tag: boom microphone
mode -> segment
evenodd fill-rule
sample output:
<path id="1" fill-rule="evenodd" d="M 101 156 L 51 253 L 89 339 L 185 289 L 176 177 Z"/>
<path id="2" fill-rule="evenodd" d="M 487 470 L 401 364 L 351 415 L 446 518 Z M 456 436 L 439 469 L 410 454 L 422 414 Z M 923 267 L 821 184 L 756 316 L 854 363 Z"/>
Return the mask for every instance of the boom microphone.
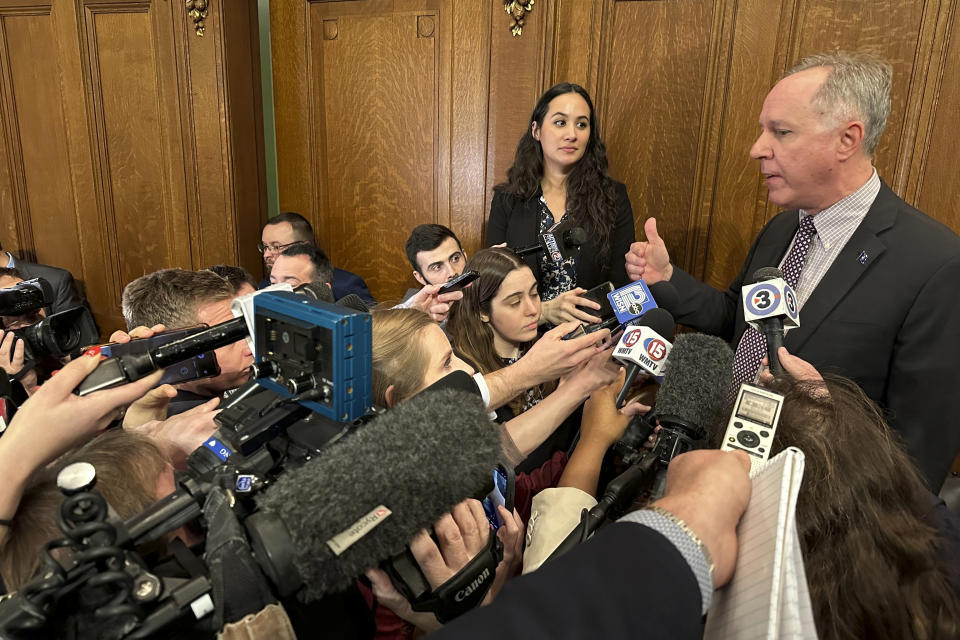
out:
<path id="1" fill-rule="evenodd" d="M 257 555 L 274 557 L 274 569 L 264 568 L 276 585 L 295 577 L 302 582 L 309 600 L 349 587 L 360 573 L 401 552 L 416 532 L 429 527 L 444 513 L 466 498 L 483 496 L 490 490 L 492 471 L 501 458 L 500 433 L 490 423 L 482 401 L 476 394 L 450 389 L 424 391 L 363 426 L 313 460 L 281 476 L 257 501 L 261 511 L 247 518 L 248 531 L 260 530 L 263 535 L 251 535 L 251 541 Z M 292 550 L 285 559 L 267 548 Z"/>
<path id="2" fill-rule="evenodd" d="M 614 359 L 627 366 L 624 384 L 616 398 L 616 405 L 618 409 L 622 407 L 630 389 L 639 372 L 642 370 L 656 377 L 661 374 L 665 360 L 670 352 L 672 346 L 668 339 L 673 333 L 675 325 L 672 315 L 663 308 L 654 308 L 645 314 L 625 331 L 613 353 Z"/>

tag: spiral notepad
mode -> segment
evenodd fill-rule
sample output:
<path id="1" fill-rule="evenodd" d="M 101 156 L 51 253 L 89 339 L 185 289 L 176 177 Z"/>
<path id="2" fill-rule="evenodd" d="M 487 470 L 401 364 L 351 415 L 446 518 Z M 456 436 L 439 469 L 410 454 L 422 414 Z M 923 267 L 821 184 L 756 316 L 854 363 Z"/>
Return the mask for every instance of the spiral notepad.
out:
<path id="1" fill-rule="evenodd" d="M 729 584 L 715 592 L 707 618 L 704 639 L 784 639 L 817 638 L 796 526 L 795 511 L 804 468 L 804 454 L 796 448 L 788 448 L 762 466 L 755 467 L 751 473 L 753 488 L 749 505 L 738 527 L 739 552 L 735 573 Z"/>

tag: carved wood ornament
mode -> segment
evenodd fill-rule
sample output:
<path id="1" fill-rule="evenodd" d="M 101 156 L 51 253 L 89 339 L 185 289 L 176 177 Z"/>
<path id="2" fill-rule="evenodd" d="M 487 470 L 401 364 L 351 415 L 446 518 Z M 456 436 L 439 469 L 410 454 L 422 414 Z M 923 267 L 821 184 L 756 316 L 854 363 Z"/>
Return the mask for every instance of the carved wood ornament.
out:
<path id="1" fill-rule="evenodd" d="M 203 37 L 205 32 L 205 18 L 207 17 L 209 0 L 185 0 L 185 4 L 189 17 L 193 20 L 195 28 L 196 36 Z"/>
<path id="2" fill-rule="evenodd" d="M 521 35 L 523 26 L 525 21 L 524 16 L 533 9 L 534 0 L 530 0 L 526 2 L 522 0 L 504 0 L 504 10 L 512 18 L 511 29 L 512 36 L 518 37 Z"/>

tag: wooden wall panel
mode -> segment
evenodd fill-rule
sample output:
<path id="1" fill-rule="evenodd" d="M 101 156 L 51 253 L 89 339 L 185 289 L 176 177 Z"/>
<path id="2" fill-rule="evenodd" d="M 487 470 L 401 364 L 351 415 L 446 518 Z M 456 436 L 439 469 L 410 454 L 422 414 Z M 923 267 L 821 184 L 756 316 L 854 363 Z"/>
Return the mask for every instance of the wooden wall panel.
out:
<path id="1" fill-rule="evenodd" d="M 3 12 L 2 16 L 3 50 L 0 56 L 5 141 L 10 151 L 7 165 L 11 197 L 9 202 L 10 222 L 19 221 L 19 240 L 9 245 L 14 252 L 21 246 L 35 247 L 26 255 L 42 262 L 55 262 L 80 275 L 82 269 L 82 259 L 77 241 L 77 223 L 72 214 L 70 173 L 66 153 L 67 145 L 59 86 L 54 82 L 37 83 L 36 78 L 57 78 L 57 46 L 48 5 L 34 10 Z"/>
<path id="2" fill-rule="evenodd" d="M 934 47 L 935 62 L 928 81 L 923 118 L 928 127 L 918 139 L 918 147 L 910 177 L 914 187 L 909 192 L 918 208 L 929 213 L 960 233 L 960 172 L 958 168 L 958 155 L 954 131 L 960 118 L 960 13 L 959 4 L 954 2 L 949 11 L 944 10 L 940 16 L 943 24 L 942 34 L 938 40 L 939 47 Z"/>
<path id="3" fill-rule="evenodd" d="M 493 102 L 491 85 L 493 79 L 488 72 L 494 48 L 493 39 L 486 35 L 499 24 L 505 16 L 495 3 L 488 3 L 483 0 L 461 0 L 453 4 L 452 30 L 456 37 L 452 50 L 450 118 L 449 154 L 450 162 L 450 213 L 445 224 L 457 230 L 459 239 L 469 254 L 483 246 L 484 224 L 489 208 L 487 183 L 490 159 L 487 155 L 489 104 Z M 409 274 L 406 281 L 411 287 L 417 284 Z M 444 221 L 443 212 L 438 210 L 437 221 Z M 406 226 L 404 242 L 413 226 Z M 444 141 L 445 137 L 441 131 L 440 140 Z M 403 268 L 410 272 L 406 263 Z"/>
<path id="4" fill-rule="evenodd" d="M 101 328 L 106 334 L 122 326 L 120 296 L 125 283 L 149 271 L 170 266 L 196 268 L 219 262 L 257 268 L 259 261 L 255 248 L 263 215 L 264 173 L 260 118 L 256 21 L 252 6 L 221 21 L 218 5 L 210 6 L 205 40 L 198 38 L 182 4 L 153 0 L 0 0 L 0 116 L 4 129 L 0 141 L 0 206 L 10 213 L 0 220 L 0 242 L 19 255 L 69 269 L 83 285 Z"/>
<path id="5" fill-rule="evenodd" d="M 119 280 L 114 301 L 118 306 L 122 285 L 142 275 L 164 267 L 191 264 L 189 245 L 185 238 L 176 234 L 175 228 L 188 228 L 185 217 L 182 149 L 178 129 L 169 119 L 169 104 L 178 105 L 175 86 L 163 85 L 169 74 L 162 68 L 175 62 L 164 42 L 156 31 L 165 22 L 151 11 L 150 3 L 107 5 L 91 3 L 86 5 L 84 42 L 89 63 L 88 83 L 92 88 L 92 111 L 96 114 L 97 166 L 100 170 L 99 197 L 106 219 L 106 229 L 114 243 L 112 254 L 116 261 Z"/>
<path id="6" fill-rule="evenodd" d="M 509 29 L 510 21 L 498 3 L 491 3 L 489 71 L 489 104 L 487 128 L 486 171 L 486 196 L 481 223 L 484 233 L 494 186 L 506 180 L 507 171 L 513 162 L 517 144 L 529 125 L 529 117 L 541 93 L 554 84 L 546 74 L 546 52 L 550 42 L 550 3 L 536 4 L 536 9 L 526 16 L 521 37 L 514 37 Z"/>
<path id="7" fill-rule="evenodd" d="M 604 38 L 600 62 L 599 87 L 594 96 L 602 136 L 607 144 L 611 175 L 626 183 L 639 227 L 648 216 L 658 217 L 658 230 L 667 241 L 671 256 L 678 264 L 687 264 L 685 241 L 693 201 L 702 115 L 706 98 L 704 92 L 714 13 L 723 5 L 707 0 L 682 0 L 667 2 L 611 2 L 604 14 Z"/>
<path id="8" fill-rule="evenodd" d="M 439 167 L 442 108 L 438 98 L 450 88 L 440 84 L 441 40 L 449 35 L 448 18 L 435 9 L 399 10 L 381 13 L 345 13 L 340 6 L 317 3 L 310 8 L 310 29 L 314 67 L 314 95 L 325 97 L 310 121 L 314 141 L 318 143 L 314 157 L 325 197 L 319 217 L 322 242 L 337 266 L 364 274 L 374 296 L 389 296 L 408 276 L 401 251 L 381 251 L 380 246 L 401 248 L 412 225 L 434 221 L 442 209 L 449 218 L 449 166 Z"/>
<path id="9" fill-rule="evenodd" d="M 692 272 L 714 287 L 725 288 L 739 270 L 756 233 L 766 221 L 766 191 L 756 162 L 749 158 L 749 150 L 759 132 L 758 120 L 764 98 L 783 68 L 786 54 L 776 56 L 777 43 L 786 33 L 784 22 L 789 20 L 792 10 L 767 0 L 740 0 L 736 5 L 730 47 L 720 64 L 726 69 L 726 84 L 723 107 L 715 116 L 721 125 L 720 143 L 717 153 L 717 171 L 712 201 L 703 205 L 708 212 L 709 236 L 708 243 L 698 258 L 700 267 Z"/>

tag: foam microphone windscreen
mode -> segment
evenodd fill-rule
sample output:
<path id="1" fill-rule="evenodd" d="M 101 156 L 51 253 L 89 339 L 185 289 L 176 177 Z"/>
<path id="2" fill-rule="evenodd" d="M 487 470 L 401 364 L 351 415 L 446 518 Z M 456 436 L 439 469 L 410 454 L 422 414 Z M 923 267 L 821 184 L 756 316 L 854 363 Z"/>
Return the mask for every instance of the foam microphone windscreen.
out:
<path id="1" fill-rule="evenodd" d="M 727 343 L 719 338 L 702 334 L 686 333 L 676 337 L 665 365 L 664 378 L 656 398 L 656 414 L 660 419 L 673 418 L 706 431 L 709 438 L 725 414 L 728 393 L 732 384 L 734 354 Z"/>
<path id="2" fill-rule="evenodd" d="M 293 289 L 294 293 L 305 296 L 313 300 L 330 303 L 334 303 L 334 298 L 331 287 L 324 282 L 308 282 L 299 285 Z"/>
<path id="3" fill-rule="evenodd" d="M 648 326 L 666 340 L 670 340 L 675 328 L 675 323 L 672 314 L 665 309 L 659 307 L 655 307 L 630 323 L 630 326 Z"/>
<path id="4" fill-rule="evenodd" d="M 783 275 L 780 269 L 776 267 L 763 267 L 756 270 L 753 274 L 753 283 L 765 281 L 773 279 L 783 278 Z"/>
<path id="5" fill-rule="evenodd" d="M 650 292 L 659 307 L 667 310 L 673 313 L 676 307 L 679 303 L 679 294 L 674 285 L 667 281 L 661 281 L 649 286 Z"/>
<path id="6" fill-rule="evenodd" d="M 366 313 L 371 311 L 369 307 L 360 296 L 354 293 L 350 293 L 336 301 L 337 305 Z"/>
<path id="7" fill-rule="evenodd" d="M 567 247 L 579 247 L 587 242 L 587 235 L 585 230 L 581 227 L 574 227 L 564 232 L 562 239 Z"/>
<path id="8" fill-rule="evenodd" d="M 309 599 L 345 589 L 367 569 L 400 552 L 418 530 L 429 528 L 442 514 L 467 497 L 481 497 L 492 489 L 492 471 L 501 458 L 500 431 L 491 423 L 479 396 L 452 388 L 423 392 L 381 415 L 301 467 L 285 473 L 256 502 L 267 516 L 280 518 L 285 525 L 294 550 L 294 559 Z M 382 505 L 392 513 L 337 556 L 327 542 L 352 527 Z"/>

